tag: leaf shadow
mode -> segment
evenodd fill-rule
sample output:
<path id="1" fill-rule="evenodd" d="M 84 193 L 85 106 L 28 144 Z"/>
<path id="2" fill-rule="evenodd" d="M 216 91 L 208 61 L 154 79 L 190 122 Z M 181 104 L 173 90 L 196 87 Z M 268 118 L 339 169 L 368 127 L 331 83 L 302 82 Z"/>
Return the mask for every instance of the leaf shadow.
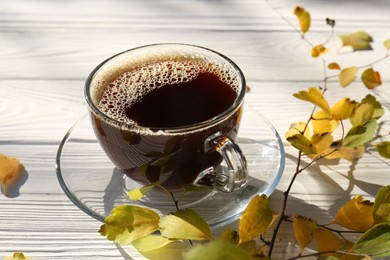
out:
<path id="1" fill-rule="evenodd" d="M 7 194 L 5 194 L 6 197 L 11 198 L 15 198 L 20 196 L 20 189 L 26 182 L 29 176 L 29 174 L 27 170 L 23 167 L 23 169 L 20 178 L 9 188 L 7 188 Z"/>

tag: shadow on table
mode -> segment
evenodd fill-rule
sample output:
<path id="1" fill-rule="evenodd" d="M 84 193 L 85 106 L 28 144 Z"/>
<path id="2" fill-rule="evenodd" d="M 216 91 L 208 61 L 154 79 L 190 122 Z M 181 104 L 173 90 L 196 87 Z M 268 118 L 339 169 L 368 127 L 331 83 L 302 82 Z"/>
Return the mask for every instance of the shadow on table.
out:
<path id="1" fill-rule="evenodd" d="M 29 175 L 26 169 L 24 167 L 20 177 L 11 187 L 7 187 L 7 190 L 6 197 L 11 198 L 15 198 L 19 196 L 20 196 L 20 188 L 25 184 L 27 180 Z"/>

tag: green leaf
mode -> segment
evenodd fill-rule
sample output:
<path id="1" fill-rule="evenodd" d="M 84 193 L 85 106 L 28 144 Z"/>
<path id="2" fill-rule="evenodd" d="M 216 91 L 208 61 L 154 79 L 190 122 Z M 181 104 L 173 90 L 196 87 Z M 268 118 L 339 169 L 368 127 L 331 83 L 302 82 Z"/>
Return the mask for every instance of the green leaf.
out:
<path id="1" fill-rule="evenodd" d="M 346 87 L 352 83 L 356 80 L 356 75 L 358 71 L 358 68 L 354 66 L 353 66 L 341 70 L 340 74 L 339 75 L 339 82 L 340 84 L 343 88 Z"/>
<path id="2" fill-rule="evenodd" d="M 341 41 L 342 39 L 343 46 L 350 46 L 355 50 L 371 50 L 372 48 L 370 44 L 373 41 L 371 36 L 365 32 L 363 31 L 359 31 L 351 34 L 340 35 Z"/>
<path id="3" fill-rule="evenodd" d="M 305 137 L 304 135 L 300 134 L 296 134 L 287 138 L 287 141 L 291 143 L 292 147 L 293 146 L 300 151 L 306 154 L 317 154 L 317 152 L 316 147 L 312 144 L 310 140 Z"/>
<path id="4" fill-rule="evenodd" d="M 224 230 L 222 234 L 220 236 L 220 240 L 221 240 L 235 244 L 238 244 L 239 240 L 239 236 L 237 231 L 228 229 L 226 230 Z"/>
<path id="5" fill-rule="evenodd" d="M 361 77 L 362 81 L 367 88 L 369 89 L 373 89 L 381 85 L 382 84 L 381 77 L 379 72 L 375 71 L 371 68 L 367 68 L 362 74 Z"/>
<path id="6" fill-rule="evenodd" d="M 309 30 L 311 24 L 311 20 L 310 13 L 308 12 L 303 8 L 299 6 L 298 6 L 294 9 L 294 13 L 297 17 L 299 21 L 300 27 L 302 32 L 305 33 Z"/>
<path id="7" fill-rule="evenodd" d="M 388 39 L 384 41 L 384 44 L 385 48 L 389 50 L 390 48 L 390 39 Z"/>
<path id="8" fill-rule="evenodd" d="M 374 114 L 374 109 L 372 105 L 368 103 L 362 103 L 355 107 L 355 108 L 350 118 L 350 120 L 353 126 L 362 125 L 372 119 Z"/>
<path id="9" fill-rule="evenodd" d="M 162 235 L 170 239 L 178 239 L 201 240 L 208 240 L 212 239 L 211 231 L 208 225 L 203 218 L 202 218 L 194 211 L 190 209 L 184 209 L 186 210 L 181 210 L 163 217 L 161 218 L 160 223 L 160 230 Z"/>
<path id="10" fill-rule="evenodd" d="M 364 254 L 368 254 L 373 257 L 386 257 L 390 256 L 390 223 L 382 223 L 375 226 L 369 230 L 357 240 L 352 249 L 353 252 Z"/>
<path id="11" fill-rule="evenodd" d="M 134 248 L 141 252 L 145 252 L 155 250 L 161 248 L 170 243 L 174 241 L 159 235 L 154 235 L 152 234 L 150 235 L 145 236 L 133 241 L 132 244 Z"/>
<path id="12" fill-rule="evenodd" d="M 209 243 L 205 244 L 198 245 L 194 247 L 187 252 L 186 252 L 184 256 L 184 260 L 200 260 L 198 259 L 207 260 L 214 260 L 218 259 L 229 260 L 238 260 L 236 259 L 245 260 L 250 260 L 253 258 L 242 249 L 237 246 L 225 241 L 220 240 L 216 240 Z"/>
<path id="13" fill-rule="evenodd" d="M 370 104 L 372 105 L 374 109 L 374 114 L 373 112 L 372 118 L 378 119 L 379 118 L 383 116 L 384 112 L 384 110 L 380 102 L 378 102 L 374 96 L 370 94 L 368 94 L 361 102 L 361 103 L 365 103 Z"/>
<path id="14" fill-rule="evenodd" d="M 297 93 L 293 94 L 293 96 L 299 99 L 310 102 L 311 103 L 318 106 L 324 110 L 325 112 L 329 114 L 330 112 L 330 107 L 328 103 L 324 97 L 322 92 L 317 88 L 316 87 L 312 87 L 307 90 L 309 91 L 300 91 Z"/>
<path id="15" fill-rule="evenodd" d="M 239 225 L 239 242 L 240 244 L 254 239 L 264 233 L 278 216 L 278 214 L 275 214 L 268 208 L 269 200 L 266 195 L 260 195 L 262 196 L 257 195 L 250 201 L 240 218 Z"/>
<path id="16" fill-rule="evenodd" d="M 372 140 L 375 134 L 377 126 L 377 122 L 375 119 L 371 119 L 371 120 L 362 125 L 355 126 L 351 128 L 345 137 L 343 141 L 343 146 L 346 147 L 354 147 L 365 144 L 366 143 Z"/>
<path id="17" fill-rule="evenodd" d="M 155 182 L 137 189 L 132 190 L 127 193 L 128 197 L 132 200 L 137 200 L 141 199 L 144 196 L 151 190 L 160 184 L 158 183 L 160 182 Z"/>
<path id="18" fill-rule="evenodd" d="M 384 141 L 379 143 L 376 145 L 376 148 L 378 152 L 381 156 L 385 158 L 390 159 L 390 142 L 388 141 Z"/>
<path id="19" fill-rule="evenodd" d="M 105 222 L 101 227 L 99 231 L 100 234 L 107 237 L 107 239 L 115 242 L 119 244 L 126 245 L 139 238 L 150 234 L 157 230 L 160 217 L 157 213 L 149 209 L 141 207 L 129 205 L 122 205 L 114 208 L 112 211 L 110 216 L 106 217 Z"/>
<path id="20" fill-rule="evenodd" d="M 376 196 L 373 208 L 373 214 L 375 222 L 376 223 L 390 221 L 390 213 L 389 209 L 390 201 L 390 185 L 381 188 L 378 192 Z"/>

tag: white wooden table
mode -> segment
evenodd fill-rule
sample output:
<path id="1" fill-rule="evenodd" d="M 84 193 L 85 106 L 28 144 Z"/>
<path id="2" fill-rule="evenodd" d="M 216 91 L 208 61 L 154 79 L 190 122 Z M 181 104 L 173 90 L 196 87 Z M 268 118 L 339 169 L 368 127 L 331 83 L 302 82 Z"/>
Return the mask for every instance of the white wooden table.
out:
<path id="1" fill-rule="evenodd" d="M 249 103 L 259 109 L 272 123 L 283 137 L 291 122 L 306 120 L 311 110 L 311 106 L 293 98 L 292 93 L 322 84 L 323 64 L 310 56 L 310 48 L 288 24 L 263 0 L 82 0 L 53 1 L 49 0 L 0 0 L 0 153 L 19 158 L 26 170 L 19 183 L 11 190 L 8 197 L 0 194 L 0 259 L 20 250 L 33 259 L 143 259 L 142 255 L 130 249 L 122 249 L 98 234 L 101 223 L 86 214 L 73 204 L 63 192 L 56 177 L 55 158 L 59 143 L 69 128 L 86 110 L 83 97 L 83 83 L 88 74 L 99 62 L 118 52 L 146 44 L 164 42 L 184 42 L 208 47 L 231 57 L 242 69 L 252 90 L 248 95 Z M 303 214 L 325 223 L 335 214 L 337 207 L 357 193 L 371 200 L 381 185 L 390 184 L 389 160 L 379 159 L 376 152 L 368 153 L 355 165 L 343 160 L 338 165 L 316 164 L 298 177 L 291 194 L 288 210 L 291 214 Z M 325 24 L 325 17 L 336 19 L 336 34 L 365 30 L 374 37 L 373 50 L 341 55 L 334 52 L 327 54 L 327 61 L 337 61 L 344 66 L 367 64 L 385 55 L 382 42 L 390 37 L 390 2 L 386 0 L 362 1 L 297 1 L 270 1 L 284 17 L 297 24 L 293 9 L 298 4 L 310 11 L 313 21 L 309 38 L 314 42 L 326 40 L 331 28 Z M 276 211 L 281 208 L 282 193 L 286 188 L 295 169 L 297 152 L 285 141 L 286 161 L 285 173 L 273 196 L 272 206 Z M 378 98 L 386 107 L 385 120 L 390 121 L 390 58 L 373 66 L 382 72 L 383 85 L 376 92 Z M 328 99 L 333 102 L 346 95 L 359 100 L 368 93 L 360 82 L 343 90 L 333 81 L 329 83 Z M 283 225 L 273 258 L 284 258 L 289 249 L 288 244 L 294 241 L 290 225 Z M 150 258 L 173 259 L 166 250 L 164 255 L 149 255 Z M 236 229 L 237 222 L 229 226 Z"/>

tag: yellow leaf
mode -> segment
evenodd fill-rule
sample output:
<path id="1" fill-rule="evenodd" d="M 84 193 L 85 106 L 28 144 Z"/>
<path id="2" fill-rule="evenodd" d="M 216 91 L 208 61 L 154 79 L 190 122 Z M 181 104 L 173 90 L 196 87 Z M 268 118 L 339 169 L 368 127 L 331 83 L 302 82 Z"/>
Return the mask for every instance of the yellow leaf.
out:
<path id="1" fill-rule="evenodd" d="M 314 46 L 311 51 L 311 53 L 312 57 L 316 58 L 324 54 L 329 50 L 321 44 Z"/>
<path id="2" fill-rule="evenodd" d="M 245 210 L 242 214 L 240 218 L 239 225 L 239 242 L 240 244 L 254 239 L 264 233 L 279 215 L 272 212 L 268 207 L 269 201 L 266 195 L 260 195 L 262 196 L 257 195 L 251 199 Z"/>
<path id="3" fill-rule="evenodd" d="M 373 41 L 371 36 L 365 32 L 361 31 L 359 31 L 354 33 L 346 35 L 340 35 L 341 41 L 342 39 L 343 46 L 350 46 L 355 50 L 371 50 L 372 48 L 369 44 Z"/>
<path id="4" fill-rule="evenodd" d="M 293 226 L 294 234 L 299 246 L 301 247 L 301 251 L 309 244 L 311 243 L 314 238 L 314 234 L 317 228 L 317 223 L 315 220 L 301 216 L 297 215 L 293 217 Z"/>
<path id="5" fill-rule="evenodd" d="M 389 50 L 390 48 L 390 39 L 388 39 L 384 41 L 384 44 L 385 48 Z"/>
<path id="6" fill-rule="evenodd" d="M 324 252 L 342 250 L 349 249 L 354 245 L 350 241 L 343 239 L 334 233 L 322 227 L 319 227 L 315 232 L 314 236 L 317 243 L 317 251 L 320 252 Z M 341 256 L 337 254 L 328 253 L 330 254 L 325 254 L 323 255 L 332 256 Z"/>
<path id="7" fill-rule="evenodd" d="M 184 254 L 184 260 L 214 260 L 218 259 L 229 260 L 249 260 L 253 259 L 250 254 L 245 251 L 238 246 L 225 241 L 219 240 L 215 240 L 208 243 L 200 244 L 196 245 L 186 252 Z"/>
<path id="8" fill-rule="evenodd" d="M 337 127 L 339 123 L 337 120 L 333 120 L 329 115 L 329 114 L 324 112 L 320 110 L 313 114 L 312 123 L 313 130 L 314 134 L 332 133 Z"/>
<path id="9" fill-rule="evenodd" d="M 315 146 L 317 152 L 317 156 L 319 156 L 323 155 L 325 151 L 327 151 L 331 145 L 333 141 L 333 138 L 331 134 L 329 133 L 326 133 L 322 134 L 314 134 L 311 139 L 311 143 Z"/>
<path id="10" fill-rule="evenodd" d="M 285 133 L 286 138 L 293 136 L 296 134 L 303 134 L 308 140 L 311 136 L 311 135 L 309 127 L 307 127 L 305 122 L 299 122 L 291 124 L 289 130 Z"/>
<path id="11" fill-rule="evenodd" d="M 133 241 L 132 244 L 134 248 L 141 252 L 145 252 L 159 249 L 172 242 L 174 241 L 167 238 L 163 237 L 159 235 L 150 234 L 150 235 L 145 236 Z"/>
<path id="12" fill-rule="evenodd" d="M 349 229 L 357 231 L 362 231 L 362 232 L 366 231 L 373 226 L 374 222 L 373 213 L 373 203 L 363 199 L 359 194 L 352 199 L 346 203 L 341 207 L 337 213 L 335 218 L 334 223 Z"/>
<path id="13" fill-rule="evenodd" d="M 0 154 L 0 188 L 2 188 L 4 194 L 6 195 L 7 193 L 7 188 L 12 186 L 19 178 L 23 172 L 23 168 L 22 164 L 15 158 L 5 156 L 7 155 Z"/>
<path id="14" fill-rule="evenodd" d="M 291 136 L 287 138 L 287 141 L 291 143 L 290 144 L 300 151 L 306 154 L 317 154 L 317 151 L 315 147 L 311 142 L 311 141 L 301 134 L 296 134 L 293 136 Z"/>
<path id="15" fill-rule="evenodd" d="M 16 252 L 12 255 L 14 256 L 7 256 L 3 259 L 6 260 L 30 260 L 30 257 L 26 257 L 22 252 Z"/>
<path id="16" fill-rule="evenodd" d="M 238 244 L 239 240 L 238 232 L 234 230 L 227 229 L 225 230 L 224 230 L 222 234 L 221 234 L 219 239 L 225 241 L 235 244 Z"/>
<path id="17" fill-rule="evenodd" d="M 360 145 L 362 146 L 352 147 L 341 147 L 334 151 L 334 148 L 329 148 L 326 152 L 325 150 L 324 154 L 330 154 L 324 158 L 331 159 L 335 159 L 342 158 L 349 161 L 353 162 L 358 160 L 363 154 L 365 150 L 365 145 Z M 332 153 L 329 152 L 333 151 Z"/>
<path id="18" fill-rule="evenodd" d="M 334 63 L 330 63 L 328 66 L 329 69 L 334 70 L 340 70 L 341 69 L 338 63 L 332 62 Z"/>
<path id="19" fill-rule="evenodd" d="M 367 68 L 362 74 L 361 77 L 362 81 L 367 88 L 369 89 L 373 89 L 381 85 L 382 84 L 381 77 L 379 72 L 375 71 L 371 68 Z"/>
<path id="20" fill-rule="evenodd" d="M 348 118 L 349 118 L 352 113 L 355 106 L 356 106 L 357 102 L 353 101 L 352 101 L 348 98 L 343 98 L 335 104 L 331 109 L 331 114 L 333 119 L 338 120 L 344 120 Z"/>
<path id="21" fill-rule="evenodd" d="M 190 209 L 184 209 L 160 218 L 160 231 L 162 236 L 166 237 L 170 239 L 178 239 L 201 240 L 210 240 L 212 237 L 210 229 L 208 225 L 203 218 L 202 218 L 194 211 Z"/>
<path id="22" fill-rule="evenodd" d="M 327 113 L 329 114 L 330 112 L 330 108 L 328 103 L 324 97 L 322 92 L 317 88 L 316 87 L 312 87 L 307 90 L 309 91 L 300 91 L 297 93 L 293 94 L 293 96 L 297 98 L 302 100 L 307 101 L 321 108 Z"/>
<path id="23" fill-rule="evenodd" d="M 355 107 L 355 108 L 350 118 L 350 120 L 353 126 L 362 125 L 372 119 L 374 114 L 374 109 L 372 105 L 368 103 L 362 103 Z"/>
<path id="24" fill-rule="evenodd" d="M 127 193 L 128 197 L 132 200 L 138 200 L 140 199 L 145 195 L 151 190 L 154 188 L 158 185 L 159 185 L 159 182 L 155 182 L 137 189 L 132 190 Z"/>
<path id="25" fill-rule="evenodd" d="M 298 6 L 294 9 L 294 13 L 298 18 L 300 26 L 302 32 L 305 33 L 309 30 L 311 22 L 311 20 L 310 13 L 308 12 L 303 8 L 299 6 Z"/>
<path id="26" fill-rule="evenodd" d="M 346 87 L 352 83 L 356 80 L 356 75 L 358 71 L 358 68 L 354 66 L 350 67 L 349 67 L 342 70 L 341 71 L 339 75 L 339 82 L 342 87 Z"/>

